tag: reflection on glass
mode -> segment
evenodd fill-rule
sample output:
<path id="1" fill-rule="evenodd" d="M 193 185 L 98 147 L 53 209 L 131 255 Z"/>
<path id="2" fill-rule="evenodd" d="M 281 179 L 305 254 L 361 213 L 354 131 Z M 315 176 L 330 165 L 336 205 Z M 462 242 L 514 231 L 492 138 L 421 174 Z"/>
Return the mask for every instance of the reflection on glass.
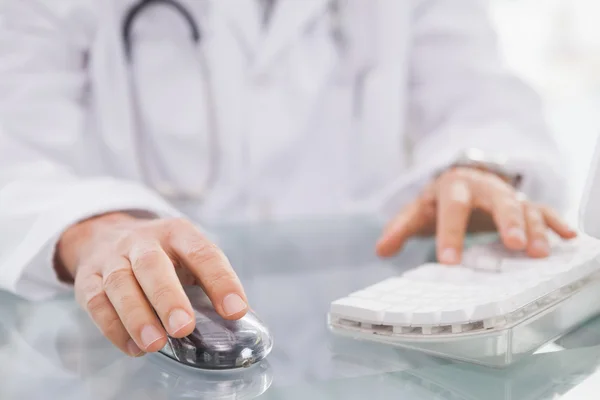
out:
<path id="1" fill-rule="evenodd" d="M 186 398 L 218 400 L 223 399 L 253 399 L 265 393 L 271 385 L 273 380 L 272 370 L 269 364 L 265 361 L 247 368 L 230 371 L 204 371 L 187 367 L 173 362 L 159 355 L 152 355 L 149 359 L 152 365 L 146 372 L 151 372 L 151 377 L 156 378 L 160 392 L 168 393 L 170 398 Z M 157 388 L 153 388 L 153 394 Z"/>

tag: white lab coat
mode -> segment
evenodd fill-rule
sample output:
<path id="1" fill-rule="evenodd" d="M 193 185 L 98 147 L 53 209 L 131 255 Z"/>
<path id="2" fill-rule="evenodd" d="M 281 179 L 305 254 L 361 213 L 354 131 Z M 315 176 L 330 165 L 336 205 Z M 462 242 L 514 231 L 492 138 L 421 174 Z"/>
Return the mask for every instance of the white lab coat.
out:
<path id="1" fill-rule="evenodd" d="M 135 58 L 131 69 L 124 58 L 121 30 L 122 17 L 135 0 L 4 0 L 1 6 L 0 61 L 0 287 L 37 300 L 67 287 L 58 283 L 51 265 L 56 241 L 67 226 L 89 216 L 114 210 L 142 209 L 164 216 L 188 215 L 198 222 L 227 219 L 286 218 L 345 212 L 367 212 L 387 218 L 409 201 L 436 172 L 451 163 L 463 148 L 474 147 L 511 156 L 513 166 L 526 174 L 525 189 L 529 195 L 560 207 L 562 178 L 557 150 L 542 121 L 541 109 L 535 94 L 508 73 L 499 62 L 494 34 L 482 0 L 349 0 L 340 18 L 349 46 L 342 54 L 332 38 L 328 0 L 280 0 L 267 31 L 261 29 L 255 0 L 179 0 L 197 17 L 203 32 L 202 47 L 193 49 L 183 20 L 166 7 L 153 7 L 135 23 Z M 195 188 L 207 172 L 209 155 L 206 106 L 198 58 L 203 53 L 210 66 L 218 131 L 218 180 L 201 202 L 179 203 L 155 191 L 166 184 L 180 188 Z"/>

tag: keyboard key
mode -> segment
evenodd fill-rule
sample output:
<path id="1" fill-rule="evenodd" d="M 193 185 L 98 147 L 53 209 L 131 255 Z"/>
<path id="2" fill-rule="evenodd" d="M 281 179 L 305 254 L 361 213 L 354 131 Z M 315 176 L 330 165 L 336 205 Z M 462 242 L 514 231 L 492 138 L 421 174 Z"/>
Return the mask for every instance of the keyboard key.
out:
<path id="1" fill-rule="evenodd" d="M 371 292 L 380 293 L 384 293 L 392 291 L 401 287 L 404 283 L 404 279 L 397 277 L 392 277 L 394 278 L 389 278 L 385 280 L 374 285 L 369 286 L 364 290 Z"/>
<path id="2" fill-rule="evenodd" d="M 403 303 L 407 302 L 407 298 L 406 296 L 393 293 L 389 293 L 385 294 L 380 297 L 378 297 L 379 301 L 390 304 L 394 304 Z"/>
<path id="3" fill-rule="evenodd" d="M 464 264 L 468 267 L 476 270 L 495 271 L 500 270 L 500 260 L 496 257 L 492 255 L 483 254 L 465 259 Z"/>
<path id="4" fill-rule="evenodd" d="M 465 323 L 470 321 L 474 309 L 470 307 L 463 303 L 463 304 L 458 303 L 457 305 L 450 306 L 445 309 L 441 311 L 440 324 L 445 325 L 450 325 L 460 323 Z"/>
<path id="5" fill-rule="evenodd" d="M 349 297 L 355 297 L 364 299 L 368 299 L 375 300 L 379 298 L 379 296 L 377 293 L 368 291 L 366 290 L 360 290 L 349 295 Z"/>
<path id="6" fill-rule="evenodd" d="M 403 277 L 408 280 L 421 281 L 440 281 L 439 276 L 444 273 L 446 268 L 450 268 L 448 266 L 434 263 L 429 263 L 408 271 L 403 274 Z"/>
<path id="7" fill-rule="evenodd" d="M 384 310 L 390 307 L 390 305 L 377 301 L 352 297 L 335 300 L 331 305 L 331 313 L 350 320 L 379 323 L 383 320 Z"/>
<path id="8" fill-rule="evenodd" d="M 489 319 L 502 315 L 502 311 L 500 307 L 500 303 L 495 301 L 487 301 L 489 302 L 482 303 L 475 306 L 473 312 L 471 316 L 471 321 L 477 321 Z"/>
<path id="9" fill-rule="evenodd" d="M 440 325 L 440 319 L 441 311 L 439 307 L 435 306 L 422 305 L 413 311 L 412 316 L 412 325 L 418 326 L 421 325 Z"/>
<path id="10" fill-rule="evenodd" d="M 383 324 L 388 325 L 402 325 L 409 326 L 412 322 L 412 313 L 418 306 L 414 304 L 404 304 L 402 305 L 396 305 L 389 308 L 385 310 L 383 318 Z"/>

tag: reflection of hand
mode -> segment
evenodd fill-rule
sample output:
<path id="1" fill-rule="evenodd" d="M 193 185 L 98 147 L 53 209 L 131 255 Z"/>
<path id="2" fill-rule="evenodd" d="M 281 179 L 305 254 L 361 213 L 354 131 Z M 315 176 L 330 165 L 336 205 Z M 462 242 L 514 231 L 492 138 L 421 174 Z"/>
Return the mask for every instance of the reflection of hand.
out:
<path id="1" fill-rule="evenodd" d="M 549 228 L 566 240 L 578 235 L 549 207 L 521 199 L 517 191 L 495 174 L 472 168 L 454 168 L 447 171 L 435 180 L 427 187 L 422 196 L 410 204 L 393 219 L 385 229 L 377 245 L 377 251 L 380 256 L 389 257 L 398 252 L 409 238 L 416 235 L 436 234 L 437 254 L 439 261 L 446 264 L 460 264 L 465 233 L 498 230 L 502 241 L 507 248 L 513 250 L 525 250 L 529 256 L 539 258 L 547 257 L 550 251 L 547 233 Z"/>
<path id="2" fill-rule="evenodd" d="M 166 333 L 177 338 L 189 335 L 195 327 L 194 312 L 181 284 L 199 283 L 211 300 L 217 312 L 226 319 L 240 319 L 248 310 L 247 301 L 240 282 L 227 259 L 219 249 L 211 243 L 187 220 L 137 219 L 126 214 L 115 213 L 102 216 L 85 221 L 71 227 L 62 236 L 58 246 L 59 264 L 74 278 L 76 298 L 106 337 L 121 350 L 132 356 L 160 350 L 166 343 Z"/>

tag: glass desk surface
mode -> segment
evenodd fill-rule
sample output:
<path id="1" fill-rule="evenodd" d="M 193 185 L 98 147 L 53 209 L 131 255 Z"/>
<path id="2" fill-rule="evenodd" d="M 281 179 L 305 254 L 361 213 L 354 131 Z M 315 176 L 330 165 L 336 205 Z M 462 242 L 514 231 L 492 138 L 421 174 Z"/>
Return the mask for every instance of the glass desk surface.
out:
<path id="1" fill-rule="evenodd" d="M 266 363 L 238 372 L 205 372 L 184 368 L 159 355 L 150 355 L 137 359 L 125 357 L 102 337 L 86 315 L 68 295 L 40 303 L 30 303 L 0 291 L 0 400 L 56 399 L 253 399 L 430 399 L 517 399 L 521 400 L 554 399 L 573 387 L 600 368 L 600 321 L 593 321 L 522 362 L 505 369 L 494 369 L 433 358 L 419 353 L 336 337 L 327 329 L 326 316 L 332 300 L 431 259 L 434 244 L 428 240 L 414 241 L 394 260 L 382 261 L 375 256 L 373 250 L 380 228 L 378 224 L 358 219 L 334 219 L 299 223 L 212 227 L 242 280 L 253 308 L 272 330 L 276 344 Z"/>

